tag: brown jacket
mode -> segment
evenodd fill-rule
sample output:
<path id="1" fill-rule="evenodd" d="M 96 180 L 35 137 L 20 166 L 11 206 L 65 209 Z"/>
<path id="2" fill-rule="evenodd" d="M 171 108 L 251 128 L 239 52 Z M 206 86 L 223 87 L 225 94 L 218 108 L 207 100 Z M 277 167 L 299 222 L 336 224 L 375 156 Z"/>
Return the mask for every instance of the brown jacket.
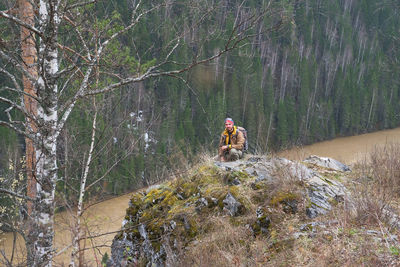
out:
<path id="1" fill-rule="evenodd" d="M 221 148 L 222 146 L 230 144 L 231 145 L 229 149 L 232 148 L 234 148 L 238 150 L 243 150 L 243 146 L 245 141 L 243 134 L 241 131 L 237 130 L 236 126 L 235 125 L 233 131 L 231 134 L 231 141 L 229 144 L 229 134 L 227 130 L 225 128 L 224 133 L 223 131 L 220 138 L 219 147 L 219 156 L 223 156 L 223 151 Z"/>

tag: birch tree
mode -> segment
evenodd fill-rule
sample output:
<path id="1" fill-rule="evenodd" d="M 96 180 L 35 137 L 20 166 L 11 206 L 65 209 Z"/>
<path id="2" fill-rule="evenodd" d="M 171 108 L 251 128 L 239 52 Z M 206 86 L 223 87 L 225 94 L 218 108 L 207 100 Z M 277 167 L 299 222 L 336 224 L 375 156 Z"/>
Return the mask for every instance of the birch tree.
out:
<path id="1" fill-rule="evenodd" d="M 29 64 L 35 71 L 30 71 L 15 51 L 23 48 L 20 39 L 16 46 L 14 41 L 2 40 L 0 48 L 0 74 L 7 82 L 0 86 L 0 101 L 9 105 L 5 112 L 9 119 L 0 121 L 0 125 L 12 129 L 32 142 L 35 153 L 36 164 L 33 168 L 33 176 L 37 183 L 35 196 L 17 195 L 23 199 L 32 202 L 32 212 L 28 219 L 31 230 L 26 239 L 28 254 L 28 266 L 51 266 L 54 252 L 53 246 L 54 232 L 54 206 L 56 183 L 60 179 L 57 161 L 57 141 L 60 134 L 78 101 L 89 96 L 112 92 L 125 85 L 144 81 L 155 77 L 164 76 L 177 77 L 197 65 L 209 62 L 227 52 L 243 45 L 252 32 L 254 26 L 271 10 L 267 2 L 255 13 L 237 11 L 236 19 L 225 32 L 209 34 L 209 39 L 225 36 L 224 45 L 212 55 L 203 55 L 201 45 L 207 43 L 198 41 L 191 61 L 181 61 L 171 60 L 172 55 L 187 45 L 191 35 L 213 16 L 218 9 L 207 1 L 188 1 L 176 4 L 190 6 L 194 17 L 185 19 L 186 27 L 180 27 L 179 23 L 172 25 L 174 34 L 159 44 L 154 44 L 149 50 L 162 52 L 155 53 L 152 60 L 142 61 L 142 55 L 136 54 L 130 65 L 130 72 L 122 74 L 116 70 L 125 63 L 112 52 L 118 50 L 119 40 L 138 27 L 150 15 L 159 12 L 168 13 L 175 5 L 174 1 L 131 1 L 129 21 L 123 21 L 116 13 L 99 21 L 95 12 L 106 2 L 93 0 L 74 1 L 60 0 L 40 0 L 28 2 L 33 6 L 34 21 L 29 23 L 15 15 L 15 7 L 0 11 L 0 19 L 8 23 L 8 27 L 22 29 L 37 40 L 35 44 L 37 59 Z M 20 77 L 28 80 L 33 86 L 33 90 L 24 92 Z M 91 86 L 95 83 L 96 73 L 100 73 L 101 81 L 98 86 Z M 27 102 L 33 103 L 37 108 L 37 112 L 32 112 Z M 8 189 L 0 192 L 12 194 Z M 244 9 L 246 0 L 240 5 Z M 139 45 L 132 42 L 132 47 Z M 272 30 L 277 25 L 271 25 Z"/>

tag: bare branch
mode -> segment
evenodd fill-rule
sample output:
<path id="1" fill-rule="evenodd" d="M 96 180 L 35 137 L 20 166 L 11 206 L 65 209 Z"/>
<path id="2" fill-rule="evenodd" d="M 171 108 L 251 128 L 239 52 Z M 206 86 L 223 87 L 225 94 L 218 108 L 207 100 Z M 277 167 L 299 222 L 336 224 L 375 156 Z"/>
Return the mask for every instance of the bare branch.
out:
<path id="1" fill-rule="evenodd" d="M 38 35 L 43 38 L 43 33 L 39 30 L 37 29 L 33 26 L 27 23 L 26 23 L 18 18 L 3 11 L 0 11 L 0 18 L 6 18 L 27 29 L 33 33 L 37 34 Z"/>
<path id="2" fill-rule="evenodd" d="M 3 249 L 2 250 L 1 248 L 0 253 L 2 256 L 4 260 L 3 263 L 6 265 L 4 266 L 11 267 L 12 267 L 12 264 L 10 260 L 9 261 Z"/>
<path id="3" fill-rule="evenodd" d="M 110 167 L 101 177 L 97 179 L 85 188 L 88 190 L 93 186 L 106 177 L 118 164 L 132 154 L 131 153 L 129 150 L 127 153 L 120 158 L 115 161 Z M 135 145 L 137 142 L 136 140 Z M 135 146 L 130 146 L 133 147 Z"/>
<path id="4" fill-rule="evenodd" d="M 64 126 L 64 125 L 73 109 L 78 99 L 80 99 L 83 95 L 84 90 L 88 87 L 88 84 L 89 78 L 93 70 L 95 64 L 91 64 L 86 72 L 86 73 L 80 87 L 73 97 L 61 110 L 62 112 L 65 108 L 65 111 L 60 119 L 58 124 L 56 137 L 60 134 L 61 130 Z"/>
<path id="5" fill-rule="evenodd" d="M 66 246 L 62 249 L 60 250 L 56 253 L 55 253 L 54 257 L 55 255 L 55 257 L 62 254 L 73 246 L 72 245 L 71 243 L 70 245 Z"/>
<path id="6" fill-rule="evenodd" d="M 185 79 L 179 76 L 175 75 L 170 75 L 170 76 L 180 80 L 185 83 L 185 84 L 193 94 L 195 97 L 204 114 L 206 114 L 207 113 L 200 101 L 198 95 L 190 85 Z"/>
<path id="7" fill-rule="evenodd" d="M 63 48 L 76 54 L 87 62 L 89 62 L 90 61 L 92 57 L 89 49 L 86 42 L 83 37 L 82 34 L 75 23 L 68 17 L 66 16 L 63 17 L 72 25 L 80 40 L 87 53 L 86 58 L 81 55 L 73 50 L 73 49 L 67 47 L 63 47 Z"/>
<path id="8" fill-rule="evenodd" d="M 23 107 L 15 103 L 15 102 L 8 99 L 0 96 L 0 101 L 8 104 L 13 108 L 15 108 L 22 112 L 23 114 L 28 116 L 28 114 Z M 8 112 L 6 111 L 6 113 L 10 113 Z"/>
<path id="9" fill-rule="evenodd" d="M 26 128 L 27 128 L 25 122 L 19 121 L 15 121 L 12 119 L 10 114 L 11 110 L 15 108 L 21 112 L 26 118 L 30 118 L 33 122 L 34 121 L 38 118 L 35 118 L 32 114 L 26 111 L 25 106 L 21 106 L 16 103 L 13 101 L 7 98 L 1 97 L 0 95 L 0 102 L 2 102 L 6 103 L 10 105 L 10 107 L 5 110 L 5 112 L 7 115 L 10 123 L 17 124 L 21 124 Z M 30 94 L 25 93 L 25 94 L 30 96 Z M 18 91 L 16 91 L 19 93 L 22 93 Z"/>
<path id="10" fill-rule="evenodd" d="M 18 193 L 2 188 L 0 188 L 0 193 L 4 193 L 10 195 L 14 197 L 20 198 L 28 201 L 33 201 L 35 200 L 27 196 L 18 194 Z"/>
<path id="11" fill-rule="evenodd" d="M 18 83 L 16 78 L 15 75 L 12 74 L 5 69 L 4 69 L 0 67 L 0 72 L 4 73 L 5 75 L 9 77 L 14 85 L 18 90 L 23 91 Z"/>
<path id="12" fill-rule="evenodd" d="M 92 131 L 90 147 L 84 169 L 80 184 L 79 196 L 77 208 L 76 221 L 76 232 L 73 238 L 72 243 L 73 247 L 73 251 L 71 255 L 71 265 L 74 266 L 75 257 L 78 254 L 79 240 L 82 234 L 81 231 L 81 217 L 83 214 L 83 201 L 86 190 L 86 184 L 90 166 L 92 161 L 93 151 L 95 142 L 96 130 L 97 115 L 98 113 L 97 108 L 95 103 L 95 99 L 93 99 L 95 110 L 92 126 Z"/>
<path id="13" fill-rule="evenodd" d="M 180 63 L 173 61 L 169 61 L 167 60 L 175 48 L 176 50 L 177 44 L 176 44 L 167 55 L 166 59 L 162 62 L 155 66 L 151 67 L 143 74 L 122 79 L 118 82 L 109 85 L 101 89 L 88 92 L 85 93 L 84 96 L 99 94 L 112 91 L 115 89 L 127 84 L 139 82 L 153 77 L 164 76 L 171 76 L 175 77 L 176 75 L 187 71 L 195 67 L 195 66 L 209 62 L 234 49 L 238 47 L 243 41 L 255 35 L 249 34 L 245 35 L 245 34 L 238 33 L 239 28 L 243 26 L 245 22 L 250 22 L 246 28 L 241 31 L 243 32 L 247 32 L 254 28 L 256 25 L 269 10 L 265 9 L 259 15 L 253 14 L 247 19 L 237 23 L 232 30 L 230 36 L 227 41 L 224 49 L 213 55 L 207 58 L 197 61 L 197 60 L 189 64 Z M 177 65 L 184 65 L 184 67 L 169 71 L 160 71 L 159 69 L 163 66 L 170 63 Z M 270 29 L 278 29 L 282 24 L 282 20 L 275 25 Z"/>
<path id="14" fill-rule="evenodd" d="M 76 55 L 80 58 L 84 60 L 85 62 L 89 63 L 90 57 L 90 53 L 88 51 L 88 47 L 87 49 L 86 43 L 82 44 L 84 45 L 86 49 L 89 56 L 86 57 L 77 52 L 71 48 L 66 46 L 64 46 L 60 44 L 58 44 L 58 47 L 63 50 L 70 52 Z M 79 31 L 80 38 L 82 38 Z M 60 75 L 59 73 L 58 75 Z"/>
<path id="15" fill-rule="evenodd" d="M 36 81 L 36 77 L 32 76 L 30 72 L 23 66 L 17 61 L 3 52 L 4 51 L 0 50 L 0 56 L 4 58 L 5 60 L 9 62 L 20 71 L 33 83 L 37 82 Z"/>
<path id="16" fill-rule="evenodd" d="M 76 3 L 72 5 L 66 7 L 66 8 L 64 9 L 69 10 L 85 6 L 95 3 L 97 3 L 97 0 L 91 0 L 93 1 L 82 2 Z"/>
<path id="17" fill-rule="evenodd" d="M 64 83 L 62 88 L 60 89 L 59 96 L 61 96 L 64 91 L 67 87 L 75 75 L 79 72 L 80 72 L 82 71 L 78 68 L 79 69 L 76 69 L 74 73 L 69 76 L 68 78 Z"/>
<path id="18" fill-rule="evenodd" d="M 3 121 L 0 120 L 0 126 L 4 126 L 9 128 L 13 130 L 19 134 L 20 134 L 32 140 L 36 140 L 36 137 L 32 134 L 18 128 L 14 124 L 14 123 L 7 122 Z"/>
<path id="19" fill-rule="evenodd" d="M 180 43 L 180 39 L 178 39 L 177 43 L 175 45 L 169 52 L 166 57 L 166 60 L 168 60 L 171 55 L 176 49 L 179 45 Z"/>
<path id="20" fill-rule="evenodd" d="M 27 96 L 39 102 L 40 102 L 39 98 L 37 98 L 37 97 L 26 92 L 22 91 L 18 89 L 12 88 L 6 86 L 1 88 L 0 87 L 0 91 L 5 90 L 17 93 L 18 94 L 26 95 Z"/>
<path id="21" fill-rule="evenodd" d="M 102 53 L 103 49 L 113 40 L 131 29 L 139 22 L 141 18 L 149 13 L 150 13 L 157 9 L 163 5 L 158 5 L 145 11 L 141 13 L 135 18 L 135 16 L 139 7 L 141 3 L 141 0 L 140 0 L 132 14 L 131 19 L 131 23 L 127 26 L 125 27 L 121 30 L 115 33 L 107 39 L 103 41 L 99 47 L 98 51 L 97 52 L 96 50 L 98 58 Z"/>

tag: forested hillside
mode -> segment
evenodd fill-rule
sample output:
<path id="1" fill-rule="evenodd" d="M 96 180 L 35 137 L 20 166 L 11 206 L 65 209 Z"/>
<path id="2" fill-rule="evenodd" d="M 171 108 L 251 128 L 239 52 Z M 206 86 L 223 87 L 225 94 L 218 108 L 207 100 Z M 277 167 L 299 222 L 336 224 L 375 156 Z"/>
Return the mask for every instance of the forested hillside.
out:
<path id="1" fill-rule="evenodd" d="M 335 0 L 329 1 L 313 0 L 257 1 L 220 1 L 220 8 L 208 11 L 215 17 L 198 28 L 192 27 L 199 15 L 181 1 L 171 1 L 166 8 L 150 13 L 132 30 L 112 46 L 108 57 L 118 57 L 123 64 L 109 67 L 123 74 L 153 65 L 155 60 L 167 52 L 157 48 L 170 41 L 177 27 L 186 29 L 182 39 L 184 45 L 171 54 L 171 60 L 191 61 L 198 55 L 210 55 L 219 51 L 229 37 L 223 29 L 231 27 L 237 20 L 267 4 L 280 11 L 264 16 L 241 46 L 215 59 L 174 77 L 164 76 L 125 86 L 119 91 L 85 99 L 77 103 L 59 139 L 58 155 L 60 168 L 59 192 L 75 195 L 73 188 L 80 184 L 76 177 L 83 173 L 84 161 L 89 149 L 94 113 L 98 113 L 95 151 L 89 179 L 92 183 L 100 177 L 106 177 L 89 190 L 92 194 L 99 192 L 119 193 L 162 179 L 168 170 L 179 166 L 185 159 L 192 160 L 197 153 L 210 150 L 215 152 L 219 134 L 223 128 L 223 119 L 228 116 L 248 130 L 251 151 L 264 152 L 343 136 L 396 127 L 400 123 L 399 56 L 399 42 L 400 8 L 395 0 Z M 102 18 L 112 14 L 114 28 L 128 20 L 130 10 L 136 1 L 115 0 L 103 2 L 92 9 L 100 25 L 111 24 L 110 20 Z M 9 160 L 16 161 L 24 152 L 24 139 L 6 128 L 0 127 L 0 149 L 1 167 L 4 174 Z M 0 101 L 0 119 L 8 121 L 5 110 L 8 106 Z M 2 32 L 2 39 L 7 40 L 9 33 Z M 59 38 L 68 38 L 67 34 Z"/>

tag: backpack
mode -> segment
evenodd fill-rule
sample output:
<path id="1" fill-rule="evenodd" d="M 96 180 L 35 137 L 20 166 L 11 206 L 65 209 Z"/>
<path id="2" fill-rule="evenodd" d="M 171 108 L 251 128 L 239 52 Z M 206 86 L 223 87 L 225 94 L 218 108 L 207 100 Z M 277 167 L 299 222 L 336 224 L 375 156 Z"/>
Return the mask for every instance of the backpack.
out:
<path id="1" fill-rule="evenodd" d="M 243 152 L 247 151 L 248 149 L 248 144 L 247 131 L 244 127 L 238 126 L 236 126 L 237 130 L 238 130 L 243 133 L 243 134 L 245 141 L 243 145 Z"/>

